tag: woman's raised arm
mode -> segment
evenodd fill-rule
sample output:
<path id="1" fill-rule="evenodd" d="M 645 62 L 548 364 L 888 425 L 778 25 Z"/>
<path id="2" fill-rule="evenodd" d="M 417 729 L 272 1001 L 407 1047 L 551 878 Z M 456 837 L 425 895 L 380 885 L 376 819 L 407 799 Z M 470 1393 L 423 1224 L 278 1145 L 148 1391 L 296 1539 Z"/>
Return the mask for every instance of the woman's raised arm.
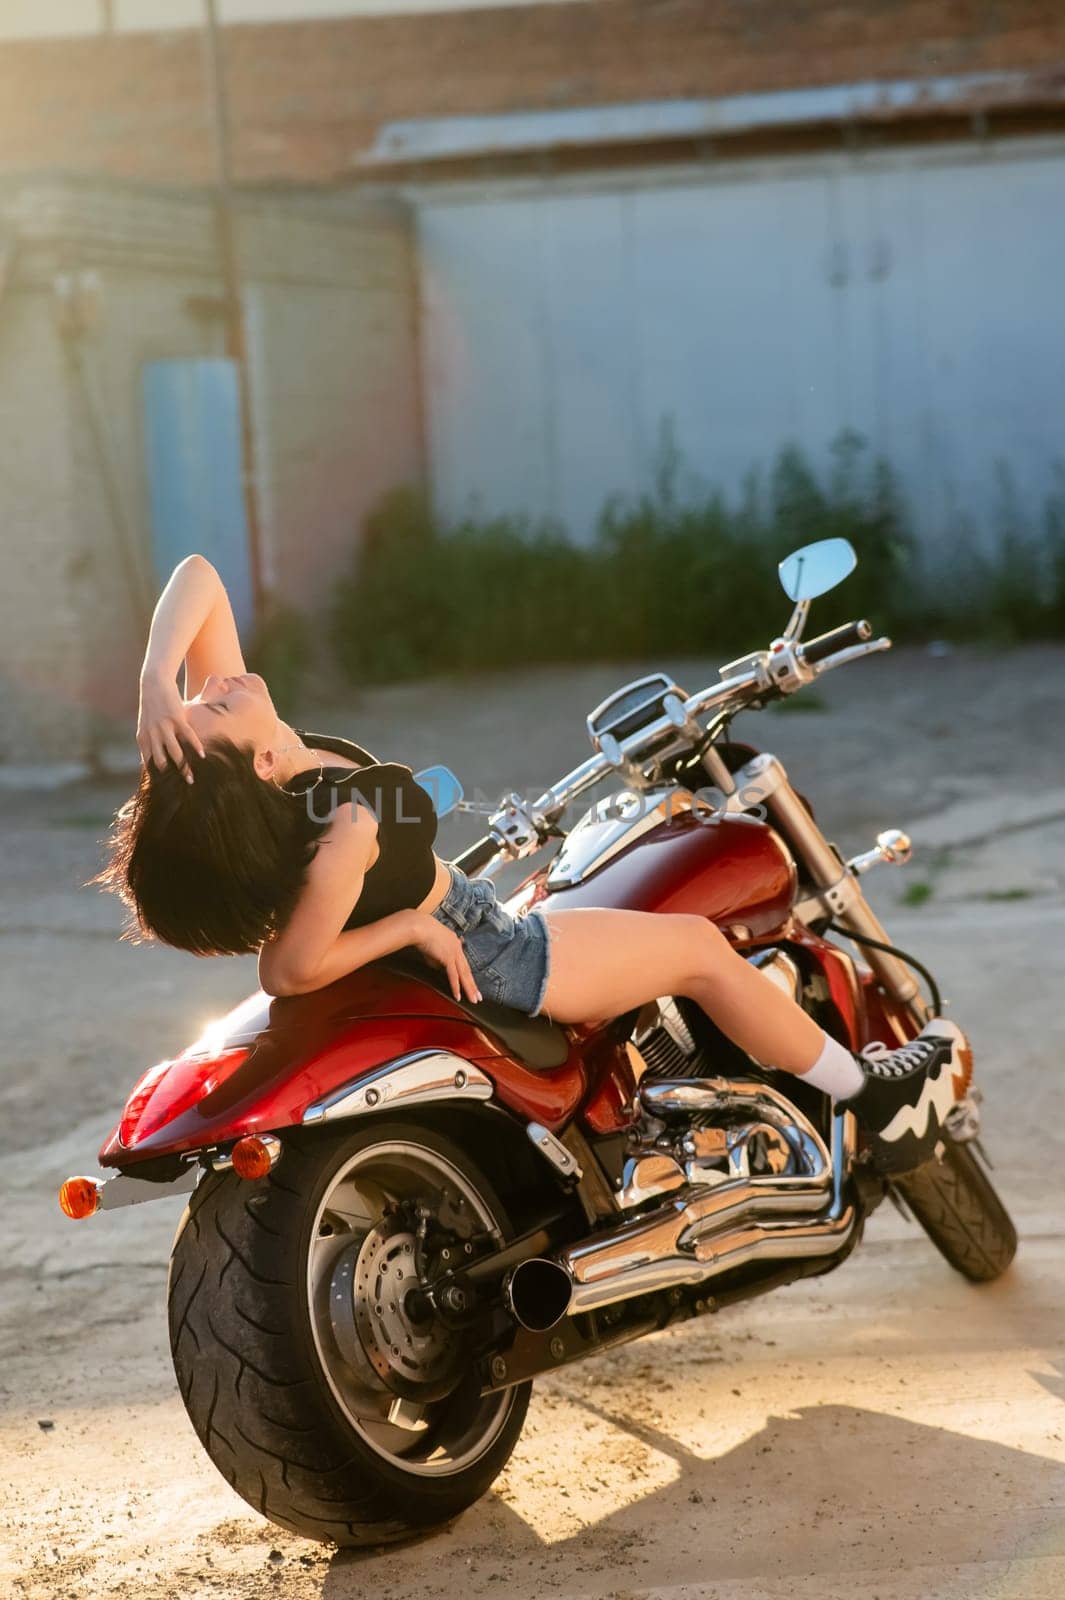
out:
<path id="1" fill-rule="evenodd" d="M 183 658 L 185 662 L 184 698 L 193 698 L 200 692 L 208 675 L 235 676 L 244 673 L 246 669 L 229 598 L 219 574 L 210 561 L 199 553 L 188 556 L 176 567 L 161 594 L 153 614 L 142 671 L 175 679 Z"/>
<path id="2" fill-rule="evenodd" d="M 183 658 L 185 665 L 185 699 L 198 695 L 208 674 L 238 675 L 246 671 L 230 601 L 218 572 L 204 556 L 195 553 L 184 559 L 174 570 L 155 607 L 141 671 L 137 743 L 145 764 L 152 759 L 160 770 L 170 758 L 180 767 L 184 764 L 183 741 L 204 754 L 202 743 L 186 719 L 183 701 L 176 688 L 176 677 Z"/>

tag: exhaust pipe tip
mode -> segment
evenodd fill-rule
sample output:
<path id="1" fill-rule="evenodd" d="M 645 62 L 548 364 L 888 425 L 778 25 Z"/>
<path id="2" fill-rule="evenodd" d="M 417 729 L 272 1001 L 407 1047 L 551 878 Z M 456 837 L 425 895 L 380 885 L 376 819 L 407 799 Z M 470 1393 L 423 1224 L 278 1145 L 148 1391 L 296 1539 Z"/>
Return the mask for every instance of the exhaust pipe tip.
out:
<path id="1" fill-rule="evenodd" d="M 511 1270 L 503 1286 L 503 1299 L 508 1310 L 521 1325 L 530 1331 L 543 1332 L 553 1327 L 566 1315 L 573 1297 L 573 1282 L 563 1266 L 545 1258 L 534 1257 L 521 1262 Z"/>

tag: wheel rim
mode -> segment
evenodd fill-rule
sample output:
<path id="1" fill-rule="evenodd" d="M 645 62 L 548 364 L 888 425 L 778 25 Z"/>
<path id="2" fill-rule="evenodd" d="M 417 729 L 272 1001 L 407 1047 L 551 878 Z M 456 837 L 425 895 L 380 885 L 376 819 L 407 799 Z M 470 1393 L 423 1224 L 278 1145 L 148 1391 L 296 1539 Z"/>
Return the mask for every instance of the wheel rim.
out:
<path id="1" fill-rule="evenodd" d="M 449 1476 L 471 1466 L 493 1444 L 516 1400 L 513 1389 L 481 1398 L 475 1374 L 462 1357 L 462 1339 L 447 1330 L 417 1289 L 417 1238 L 410 1219 L 419 1207 L 427 1209 L 444 1236 L 453 1235 L 459 1250 L 474 1233 L 499 1228 L 488 1204 L 461 1170 L 434 1149 L 412 1142 L 393 1140 L 365 1147 L 336 1170 L 319 1204 L 310 1237 L 307 1268 L 307 1297 L 312 1333 L 321 1368 L 337 1403 L 355 1432 L 376 1452 L 402 1471 L 420 1476 Z"/>

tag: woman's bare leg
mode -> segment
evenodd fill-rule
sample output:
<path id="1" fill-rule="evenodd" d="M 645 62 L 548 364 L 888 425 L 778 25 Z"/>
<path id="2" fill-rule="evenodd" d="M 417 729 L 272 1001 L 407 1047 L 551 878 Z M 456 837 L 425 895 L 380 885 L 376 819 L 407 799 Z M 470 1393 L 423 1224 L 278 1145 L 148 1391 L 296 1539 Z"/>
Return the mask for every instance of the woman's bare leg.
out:
<path id="1" fill-rule="evenodd" d="M 827 1036 L 802 1008 L 736 950 L 714 924 L 699 914 L 642 912 L 631 910 L 576 907 L 543 910 L 550 932 L 550 973 L 542 1012 L 560 1023 L 577 1023 L 613 1017 L 661 995 L 684 995 L 696 1001 L 733 1042 L 763 1064 L 802 1075 L 817 1061 Z"/>

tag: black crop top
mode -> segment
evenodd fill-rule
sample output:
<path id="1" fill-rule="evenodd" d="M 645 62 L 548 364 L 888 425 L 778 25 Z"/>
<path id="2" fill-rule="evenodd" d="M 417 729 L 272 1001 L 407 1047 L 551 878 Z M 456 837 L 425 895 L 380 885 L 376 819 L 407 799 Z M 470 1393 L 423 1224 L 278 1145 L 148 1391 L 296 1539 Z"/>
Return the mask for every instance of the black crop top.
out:
<path id="1" fill-rule="evenodd" d="M 325 824 L 333 817 L 336 806 L 350 800 L 352 788 L 360 794 L 378 819 L 379 856 L 366 873 L 362 890 L 344 928 L 349 929 L 377 920 L 397 910 L 417 906 L 429 893 L 435 880 L 436 862 L 432 847 L 439 822 L 429 793 L 415 780 L 411 767 L 391 762 L 377 762 L 371 754 L 352 741 L 296 728 L 292 731 L 310 748 L 338 753 L 362 764 L 359 770 L 325 765 L 321 784 L 314 769 L 297 774 L 285 790 L 297 795 L 312 789 L 310 812 Z"/>

